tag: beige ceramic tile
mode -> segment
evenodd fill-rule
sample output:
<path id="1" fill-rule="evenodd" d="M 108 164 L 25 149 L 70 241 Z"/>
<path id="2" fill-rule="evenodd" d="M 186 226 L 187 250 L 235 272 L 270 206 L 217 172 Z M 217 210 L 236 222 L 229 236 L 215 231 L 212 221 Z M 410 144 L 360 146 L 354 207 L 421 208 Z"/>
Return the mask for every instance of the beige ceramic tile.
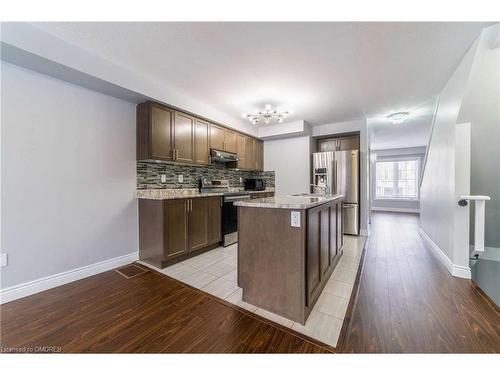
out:
<path id="1" fill-rule="evenodd" d="M 218 262 L 214 260 L 207 257 L 203 255 L 201 255 L 186 260 L 180 263 L 183 265 L 198 269 L 202 269 L 217 263 Z"/>
<path id="2" fill-rule="evenodd" d="M 210 274 L 214 275 L 218 277 L 221 277 L 228 274 L 232 272 L 236 269 L 236 266 L 220 262 L 219 262 L 203 268 L 201 270 Z"/>
<path id="3" fill-rule="evenodd" d="M 336 268 L 332 274 L 331 279 L 332 279 L 353 285 L 356 277 L 356 272 L 348 270 L 344 270 Z"/>
<path id="4" fill-rule="evenodd" d="M 220 298 L 224 299 L 236 291 L 238 288 L 235 282 L 219 278 L 201 288 L 201 290 Z"/>
<path id="5" fill-rule="evenodd" d="M 255 312 L 257 309 L 257 307 L 246 302 L 242 301 L 242 289 L 238 288 L 236 291 L 226 298 L 226 301 L 239 306 L 251 312 Z"/>
<path id="6" fill-rule="evenodd" d="M 237 265 L 237 257 L 235 256 L 229 256 L 222 260 L 222 263 L 228 264 L 233 266 L 236 267 Z"/>
<path id="7" fill-rule="evenodd" d="M 349 300 L 346 298 L 340 297 L 323 291 L 313 308 L 313 310 L 319 311 L 325 314 L 327 314 L 342 320 L 344 319 L 347 309 Z"/>
<path id="8" fill-rule="evenodd" d="M 343 321 L 332 316 L 313 310 L 309 316 L 304 326 L 296 322 L 293 324 L 292 329 L 332 346 L 336 347 Z"/>
<path id="9" fill-rule="evenodd" d="M 342 282 L 331 278 L 327 283 L 323 291 L 323 293 L 328 293 L 341 297 L 348 299 L 351 297 L 352 289 L 353 289 L 353 285 Z"/>
<path id="10" fill-rule="evenodd" d="M 198 270 L 197 271 L 197 272 L 181 279 L 180 280 L 185 283 L 196 288 L 201 288 L 217 279 L 217 277 L 208 273 Z"/>
<path id="11" fill-rule="evenodd" d="M 162 273 L 170 277 L 180 280 L 194 274 L 198 272 L 198 270 L 194 268 L 180 264 L 176 264 L 176 265 L 165 268 L 159 271 Z"/>
<path id="12" fill-rule="evenodd" d="M 291 328 L 294 323 L 292 320 L 286 318 L 273 313 L 268 311 L 261 308 L 258 308 L 255 312 L 255 314 L 259 315 L 274 322 L 289 328 Z"/>
<path id="13" fill-rule="evenodd" d="M 223 276 L 222 277 L 222 278 L 227 280 L 236 282 L 238 274 L 237 269 L 235 269 L 235 270 Z"/>
<path id="14" fill-rule="evenodd" d="M 201 255 L 200 256 L 200 257 L 204 257 L 218 262 L 222 261 L 227 258 L 229 258 L 233 255 L 226 254 L 223 252 L 219 250 L 214 250 Z"/>

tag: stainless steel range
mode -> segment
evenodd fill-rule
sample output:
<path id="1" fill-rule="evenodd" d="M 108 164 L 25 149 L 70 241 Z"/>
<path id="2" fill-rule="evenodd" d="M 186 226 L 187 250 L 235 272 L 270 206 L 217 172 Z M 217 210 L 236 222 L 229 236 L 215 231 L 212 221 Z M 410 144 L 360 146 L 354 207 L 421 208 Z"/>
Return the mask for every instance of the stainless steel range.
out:
<path id="1" fill-rule="evenodd" d="M 235 243 L 238 241 L 238 234 L 237 211 L 237 207 L 233 205 L 234 202 L 240 200 L 246 200 L 251 198 L 249 194 L 243 191 L 231 191 L 230 189 L 228 180 L 215 180 L 209 181 L 206 179 L 200 179 L 200 192 L 205 193 L 223 193 L 222 221 L 221 226 L 223 238 L 223 246 L 225 247 Z"/>

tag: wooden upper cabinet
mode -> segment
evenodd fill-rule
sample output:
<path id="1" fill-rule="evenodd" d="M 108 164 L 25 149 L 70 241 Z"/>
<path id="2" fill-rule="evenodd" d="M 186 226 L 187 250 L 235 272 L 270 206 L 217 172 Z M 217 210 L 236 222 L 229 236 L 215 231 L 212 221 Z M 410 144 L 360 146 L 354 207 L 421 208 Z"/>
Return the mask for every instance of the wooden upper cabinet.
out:
<path id="1" fill-rule="evenodd" d="M 199 164 L 209 164 L 209 134 L 210 124 L 206 121 L 197 118 L 195 119 L 194 142 L 194 163 Z"/>
<path id="2" fill-rule="evenodd" d="M 210 148 L 213 148 L 219 150 L 224 150 L 225 136 L 225 129 L 222 127 L 214 124 L 210 124 Z"/>
<path id="3" fill-rule="evenodd" d="M 173 160 L 173 111 L 165 107 L 147 102 L 137 105 L 137 160 L 153 159 L 170 161 Z"/>
<path id="4" fill-rule="evenodd" d="M 174 129 L 174 160 L 179 162 L 194 163 L 194 130 L 195 118 L 192 116 L 175 110 Z"/>
<path id="5" fill-rule="evenodd" d="M 228 152 L 236 153 L 237 151 L 237 141 L 236 137 L 237 133 L 236 132 L 231 130 L 225 129 L 224 136 L 225 141 L 224 142 L 224 146 L 225 146 L 224 150 Z"/>
<path id="6" fill-rule="evenodd" d="M 342 151 L 349 150 L 354 150 L 359 149 L 359 136 L 350 136 L 348 137 L 343 137 L 338 139 L 337 142 L 337 146 L 338 150 Z"/>
<path id="7" fill-rule="evenodd" d="M 359 149 L 359 135 L 353 135 L 351 136 L 343 136 L 334 138 L 322 139 L 318 140 L 318 152 L 335 151 L 339 151 L 352 150 Z"/>
<path id="8" fill-rule="evenodd" d="M 245 135 L 237 133 L 236 138 L 236 151 L 238 159 L 237 166 L 238 168 L 242 169 L 246 169 L 246 164 L 245 159 L 246 155 L 245 150 L 245 141 L 247 137 Z"/>
<path id="9" fill-rule="evenodd" d="M 263 163 L 263 141 L 259 140 L 255 140 L 254 146 L 255 160 L 255 169 L 258 171 L 262 171 L 264 170 Z"/>
<path id="10" fill-rule="evenodd" d="M 255 139 L 249 137 L 245 137 L 245 169 L 252 170 L 256 169 L 255 168 L 255 156 L 254 149 Z"/>
<path id="11" fill-rule="evenodd" d="M 229 168 L 236 168 L 263 171 L 263 145 L 261 141 L 224 127 L 180 111 L 152 102 L 146 102 L 137 105 L 137 160 L 146 160 L 150 159 L 204 165 L 210 164 L 210 148 L 235 153 L 239 159 L 237 163 L 232 163 Z"/>

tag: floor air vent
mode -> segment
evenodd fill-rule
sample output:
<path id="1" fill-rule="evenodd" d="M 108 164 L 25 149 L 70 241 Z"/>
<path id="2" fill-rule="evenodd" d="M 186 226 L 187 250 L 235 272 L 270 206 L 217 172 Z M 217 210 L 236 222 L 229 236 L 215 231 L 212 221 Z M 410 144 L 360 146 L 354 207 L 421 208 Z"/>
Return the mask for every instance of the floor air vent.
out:
<path id="1" fill-rule="evenodd" d="M 133 264 L 132 265 L 128 265 L 114 270 L 127 279 L 129 279 L 138 276 L 147 272 L 147 270 L 137 265 Z"/>

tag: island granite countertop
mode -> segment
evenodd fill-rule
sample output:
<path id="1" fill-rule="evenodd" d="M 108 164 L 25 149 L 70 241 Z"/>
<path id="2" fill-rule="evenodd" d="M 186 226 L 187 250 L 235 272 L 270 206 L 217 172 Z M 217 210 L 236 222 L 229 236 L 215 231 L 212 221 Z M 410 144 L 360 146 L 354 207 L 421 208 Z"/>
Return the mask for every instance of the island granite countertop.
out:
<path id="1" fill-rule="evenodd" d="M 180 189 L 145 189 L 136 191 L 136 198 L 139 199 L 166 200 L 171 199 L 194 198 L 201 197 L 218 196 L 222 196 L 225 194 L 223 192 L 211 193 L 200 193 L 198 188 L 182 188 Z M 240 188 L 230 188 L 228 193 L 234 193 L 239 192 L 247 194 L 252 194 L 267 193 L 274 192 L 274 188 L 270 188 L 260 191 L 246 191 Z"/>
<path id="2" fill-rule="evenodd" d="M 316 206 L 335 201 L 339 201 L 343 199 L 345 195 L 339 194 L 334 195 L 322 196 L 302 196 L 280 195 L 272 197 L 238 201 L 234 202 L 234 206 L 247 207 L 270 208 L 293 209 L 308 209 Z"/>

